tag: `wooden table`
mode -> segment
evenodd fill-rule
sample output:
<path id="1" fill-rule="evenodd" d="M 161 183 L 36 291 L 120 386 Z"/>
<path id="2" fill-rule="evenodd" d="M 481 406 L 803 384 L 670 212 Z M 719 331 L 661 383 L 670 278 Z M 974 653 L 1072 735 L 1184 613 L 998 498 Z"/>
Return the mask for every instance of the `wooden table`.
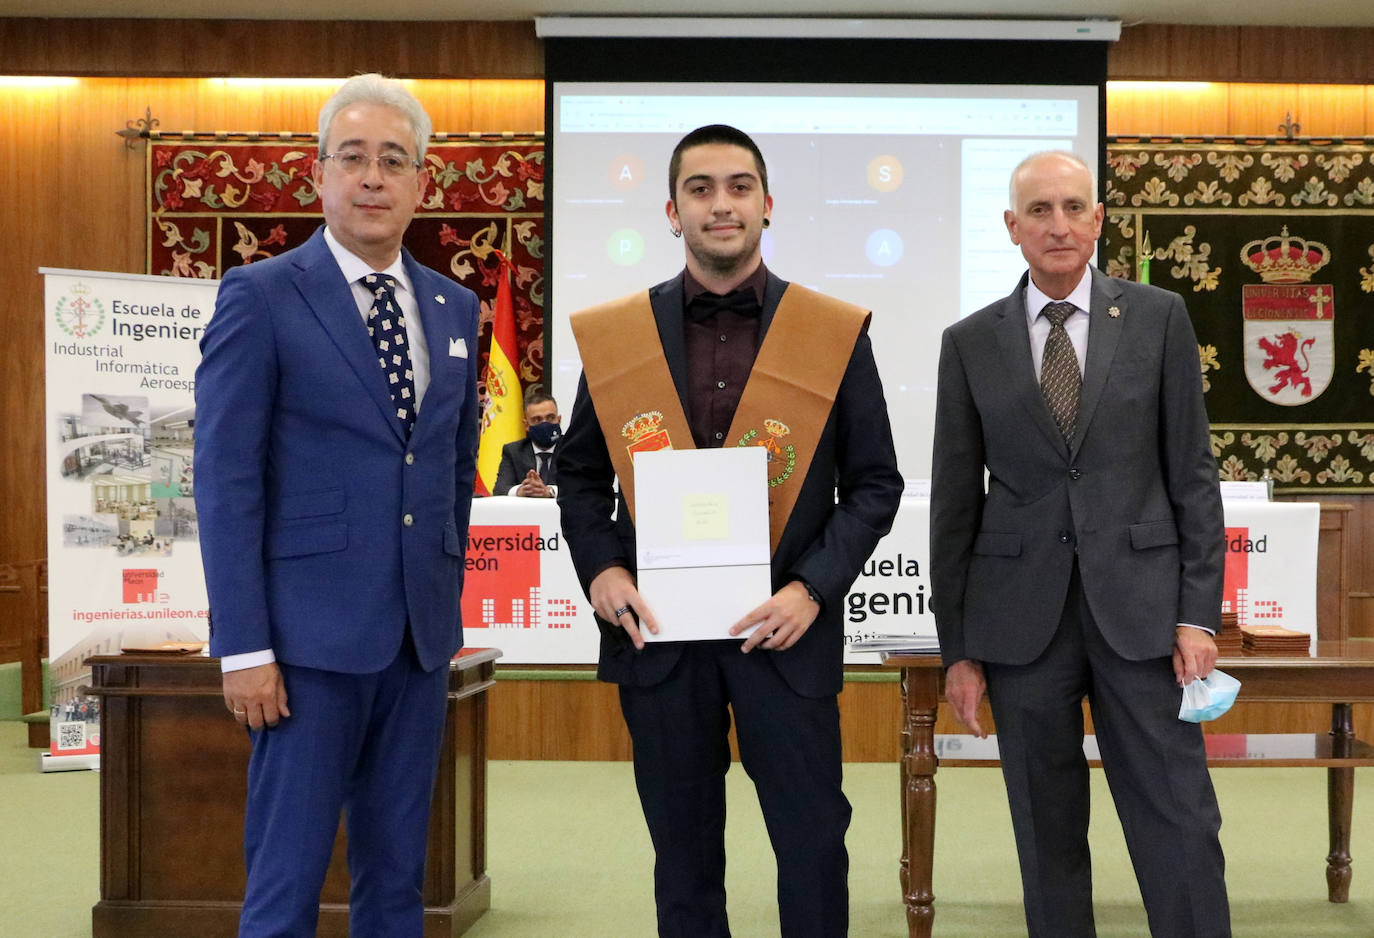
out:
<path id="1" fill-rule="evenodd" d="M 1352 725 L 1352 703 L 1374 702 L 1374 655 L 1334 643 L 1321 643 L 1318 658 L 1226 658 L 1217 666 L 1243 683 L 1239 702 L 1253 701 L 1332 704 L 1330 732 L 1315 735 L 1311 756 L 1270 756 L 1249 753 L 1234 757 L 1209 755 L 1209 764 L 1220 766 L 1314 766 L 1327 768 L 1330 851 L 1327 860 L 1328 899 L 1333 902 L 1347 902 L 1351 877 L 1350 838 L 1353 808 L 1353 769 L 1374 764 L 1374 748 L 1355 738 Z M 899 870 L 910 938 L 930 938 L 935 913 L 932 883 L 936 802 L 935 774 L 938 762 L 934 729 L 939 700 L 943 692 L 944 671 L 938 655 L 884 655 L 884 665 L 901 670 L 903 713 L 901 773 L 901 810 L 904 846 Z M 945 759 L 945 765 L 998 765 L 995 759 Z"/>
<path id="2" fill-rule="evenodd" d="M 92 909 L 93 938 L 163 938 L 173 935 L 231 938 L 236 935 L 245 880 L 242 839 L 249 741 L 224 708 L 218 659 L 126 654 L 91 658 L 93 693 L 102 697 L 100 802 L 101 824 L 101 899 Z M 485 872 L 487 690 L 493 685 L 496 650 L 480 649 L 461 655 L 451 667 L 446 724 L 432 805 L 423 897 L 425 938 L 452 938 L 463 933 L 490 905 L 490 882 Z M 348 880 L 342 825 L 321 899 L 318 936 L 344 938 L 348 933 Z"/>

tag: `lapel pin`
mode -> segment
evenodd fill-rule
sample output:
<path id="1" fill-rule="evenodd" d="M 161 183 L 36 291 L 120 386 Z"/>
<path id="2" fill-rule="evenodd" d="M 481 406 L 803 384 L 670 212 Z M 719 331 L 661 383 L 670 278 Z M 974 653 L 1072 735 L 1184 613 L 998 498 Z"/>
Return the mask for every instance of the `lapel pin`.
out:
<path id="1" fill-rule="evenodd" d="M 442 305 L 446 302 L 444 295 L 435 295 L 435 301 Z"/>
<path id="2" fill-rule="evenodd" d="M 1110 306 L 1107 311 L 1108 316 L 1112 318 L 1116 318 L 1120 317 L 1121 313 L 1119 307 L 1115 306 Z"/>

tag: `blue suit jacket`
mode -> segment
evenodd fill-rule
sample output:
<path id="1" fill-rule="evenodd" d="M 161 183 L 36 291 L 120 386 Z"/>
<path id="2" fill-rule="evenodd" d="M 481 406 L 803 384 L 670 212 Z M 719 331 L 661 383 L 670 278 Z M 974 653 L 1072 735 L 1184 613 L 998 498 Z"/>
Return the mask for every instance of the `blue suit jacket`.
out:
<path id="1" fill-rule="evenodd" d="M 195 494 L 211 614 L 211 653 L 220 656 L 271 648 L 279 661 L 347 674 L 375 672 L 393 660 L 409 624 L 420 663 L 428 670 L 446 663 L 461 645 L 460 595 L 478 432 L 476 385 L 478 305 L 475 294 L 402 255 L 417 296 L 429 352 L 431 381 L 407 442 L 353 295 L 319 230 L 299 249 L 227 272 L 201 343 L 202 359 L 196 375 Z"/>

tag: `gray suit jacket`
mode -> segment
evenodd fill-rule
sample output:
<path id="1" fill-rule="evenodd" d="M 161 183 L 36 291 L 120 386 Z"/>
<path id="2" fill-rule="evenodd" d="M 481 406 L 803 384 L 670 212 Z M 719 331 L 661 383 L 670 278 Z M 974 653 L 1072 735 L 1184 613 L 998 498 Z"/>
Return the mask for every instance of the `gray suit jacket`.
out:
<path id="1" fill-rule="evenodd" d="M 1195 334 L 1181 298 L 1170 292 L 1105 276 L 1093 269 L 1089 335 L 1079 415 L 1074 437 L 1067 446 L 1051 417 L 1034 374 L 1024 298 L 1025 276 L 1013 293 L 945 330 L 940 358 L 933 463 L 931 530 L 932 601 L 945 665 L 967 658 L 1009 664 L 1029 663 L 1043 651 L 1058 626 L 1076 557 L 1090 611 L 1113 649 L 1124 658 L 1138 660 L 1170 654 L 1179 621 L 1218 629 L 1224 565 L 1223 523 L 1216 464 L 1211 452 Z"/>

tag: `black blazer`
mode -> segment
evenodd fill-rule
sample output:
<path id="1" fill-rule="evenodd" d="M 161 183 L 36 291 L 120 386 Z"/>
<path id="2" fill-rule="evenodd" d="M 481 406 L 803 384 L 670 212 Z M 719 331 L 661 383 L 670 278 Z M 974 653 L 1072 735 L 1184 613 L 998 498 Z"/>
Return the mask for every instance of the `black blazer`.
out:
<path id="1" fill-rule="evenodd" d="M 766 652 L 795 692 L 814 697 L 838 694 L 842 684 L 844 599 L 848 589 L 895 517 L 903 489 L 882 389 L 866 331 L 858 338 L 798 499 L 772 559 L 773 590 L 798 577 L 813 586 L 823 597 L 822 612 L 796 645 L 786 651 Z M 580 380 L 569 426 L 558 447 L 559 501 L 563 531 L 584 592 L 598 573 L 615 564 L 635 572 L 635 533 L 624 503 L 614 487 L 614 468 L 583 376 Z M 601 635 L 599 678 L 616 683 L 649 687 L 665 678 L 681 654 L 681 643 L 653 642 L 637 653 L 622 629 L 598 619 Z M 683 327 L 682 277 L 678 276 L 650 289 L 650 299 L 669 368 L 683 407 L 687 411 L 687 368 Z M 770 273 L 767 280 L 760 326 L 762 342 L 787 284 Z"/>
<path id="2" fill-rule="evenodd" d="M 506 495 L 512 487 L 517 486 L 524 480 L 529 471 L 537 469 L 537 460 L 533 445 L 527 437 L 504 445 L 496 479 L 493 486 L 492 495 Z M 553 452 L 557 454 L 561 441 L 554 447 Z"/>

